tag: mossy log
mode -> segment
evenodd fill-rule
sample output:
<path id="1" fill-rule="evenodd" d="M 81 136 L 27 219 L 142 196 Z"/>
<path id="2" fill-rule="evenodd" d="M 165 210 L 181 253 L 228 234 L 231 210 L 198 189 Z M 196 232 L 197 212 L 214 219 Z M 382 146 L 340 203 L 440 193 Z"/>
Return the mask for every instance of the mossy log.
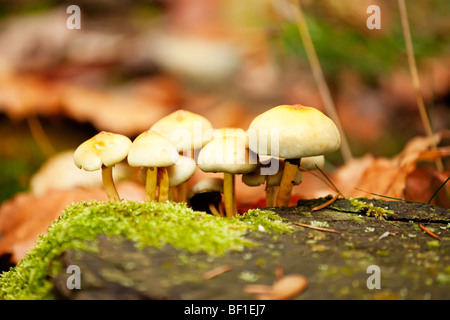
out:
<path id="1" fill-rule="evenodd" d="M 337 232 L 322 231 L 292 224 L 292 232 L 277 233 L 264 228 L 249 231 L 244 236 L 258 245 L 230 251 L 223 255 L 216 256 L 201 252 L 191 252 L 168 245 L 158 248 L 152 247 L 138 248 L 132 241 L 103 235 L 98 236 L 98 251 L 67 250 L 58 258 L 62 265 L 62 271 L 52 279 L 54 297 L 60 299 L 254 299 L 251 294 L 245 293 L 244 286 L 251 284 L 272 284 L 280 270 L 285 274 L 302 274 L 308 278 L 308 288 L 295 299 L 450 299 L 450 210 L 418 203 L 360 199 L 356 202 L 340 199 L 317 212 L 311 209 L 326 202 L 329 198 L 302 200 L 295 207 L 270 208 L 288 223 L 299 223 L 333 230 Z M 81 271 L 81 289 L 67 289 L 67 280 L 70 274 L 64 272 L 69 265 L 78 265 Z M 378 266 L 380 271 L 380 288 L 368 288 L 367 281 L 371 275 L 369 266 Z M 204 279 L 205 273 L 221 266 L 227 266 L 227 271 L 210 279 Z M 421 225 L 438 237 L 434 238 L 422 229 Z"/>

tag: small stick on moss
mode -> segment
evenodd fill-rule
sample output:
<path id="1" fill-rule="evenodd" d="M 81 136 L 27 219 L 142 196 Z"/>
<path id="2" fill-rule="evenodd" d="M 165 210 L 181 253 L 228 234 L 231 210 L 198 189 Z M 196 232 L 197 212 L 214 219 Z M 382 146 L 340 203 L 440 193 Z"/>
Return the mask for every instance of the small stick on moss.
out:
<path id="1" fill-rule="evenodd" d="M 291 224 L 292 224 L 304 227 L 309 228 L 316 230 L 328 232 L 333 233 L 339 233 L 341 232 L 333 229 L 331 229 L 320 227 L 312 226 L 310 225 L 297 222 L 291 222 Z"/>
<path id="2" fill-rule="evenodd" d="M 336 200 L 340 195 L 340 193 L 337 193 L 333 198 L 322 204 L 311 209 L 311 211 L 316 211 L 324 208 L 336 201 Z"/>
<path id="3" fill-rule="evenodd" d="M 203 279 L 208 280 L 209 280 L 216 277 L 221 274 L 231 270 L 232 269 L 230 265 L 223 265 L 208 271 L 203 274 Z"/>
<path id="4" fill-rule="evenodd" d="M 441 238 L 432 232 L 421 224 L 419 224 L 420 228 L 424 231 L 429 235 L 434 238 L 440 241 L 441 241 Z"/>

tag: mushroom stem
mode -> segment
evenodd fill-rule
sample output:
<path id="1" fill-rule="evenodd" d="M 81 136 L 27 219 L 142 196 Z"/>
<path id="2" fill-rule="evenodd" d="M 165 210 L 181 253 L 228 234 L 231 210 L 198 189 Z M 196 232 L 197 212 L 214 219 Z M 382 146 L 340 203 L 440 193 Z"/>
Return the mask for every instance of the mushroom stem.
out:
<path id="1" fill-rule="evenodd" d="M 279 188 L 279 191 L 277 196 L 275 205 L 278 207 L 288 206 L 291 196 L 294 183 L 297 173 L 299 169 L 300 159 L 286 159 L 283 173 Z"/>
<path id="2" fill-rule="evenodd" d="M 158 201 L 161 202 L 165 202 L 168 200 L 169 196 L 169 178 L 168 174 L 167 169 L 166 167 L 159 167 L 158 170 L 158 177 L 160 181 L 159 186 L 159 196 Z"/>
<path id="3" fill-rule="evenodd" d="M 266 197 L 266 207 L 272 207 L 274 206 L 275 198 L 275 187 L 270 185 L 269 182 L 269 176 L 267 176 L 265 177 L 266 183 L 265 187 Z"/>
<path id="4" fill-rule="evenodd" d="M 155 167 L 148 167 L 147 171 L 146 182 L 146 188 L 145 201 L 149 202 L 155 200 L 155 195 L 157 183 L 157 168 Z"/>
<path id="5" fill-rule="evenodd" d="M 102 166 L 102 179 L 105 191 L 108 197 L 109 201 L 120 201 L 120 197 L 116 189 L 113 178 L 112 171 L 112 165 L 111 167 L 107 167 L 103 165 Z"/>
<path id="6" fill-rule="evenodd" d="M 177 195 L 177 201 L 180 202 L 186 202 L 187 192 L 187 182 L 184 182 L 182 183 L 176 187 Z"/>
<path id="7" fill-rule="evenodd" d="M 226 217 L 232 217 L 236 214 L 235 185 L 235 178 L 234 174 L 229 173 L 225 172 L 224 175 L 224 195 L 225 209 Z"/>
<path id="8" fill-rule="evenodd" d="M 220 212 L 217 209 L 213 202 L 209 203 L 208 207 L 212 214 L 215 216 L 221 217 L 222 216 Z"/>

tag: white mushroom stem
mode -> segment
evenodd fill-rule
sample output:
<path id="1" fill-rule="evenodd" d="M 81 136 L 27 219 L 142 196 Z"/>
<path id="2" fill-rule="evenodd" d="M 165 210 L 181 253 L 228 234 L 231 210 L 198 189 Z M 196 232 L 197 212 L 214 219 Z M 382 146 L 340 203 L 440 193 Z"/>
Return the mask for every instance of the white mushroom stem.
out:
<path id="1" fill-rule="evenodd" d="M 105 191 L 108 197 L 109 201 L 120 201 L 120 197 L 115 186 L 112 173 L 112 166 L 109 167 L 102 165 L 102 179 Z"/>
<path id="2" fill-rule="evenodd" d="M 169 198 L 169 178 L 168 174 L 167 169 L 166 167 L 159 167 L 158 169 L 159 189 L 159 196 L 158 201 L 161 202 L 166 202 Z"/>
<path id="3" fill-rule="evenodd" d="M 286 159 L 283 173 L 275 205 L 278 207 L 288 206 L 290 201 L 293 185 L 294 187 L 296 177 L 299 169 L 300 159 Z"/>
<path id="4" fill-rule="evenodd" d="M 225 172 L 224 175 L 224 187 L 223 185 L 224 193 L 225 211 L 226 217 L 232 217 L 236 214 L 237 210 L 236 209 L 235 188 L 235 178 L 234 174 L 229 173 Z"/>
<path id="5" fill-rule="evenodd" d="M 147 169 L 146 182 L 146 186 L 145 201 L 149 202 L 155 200 L 155 196 L 157 183 L 157 168 L 155 167 L 148 167 Z"/>

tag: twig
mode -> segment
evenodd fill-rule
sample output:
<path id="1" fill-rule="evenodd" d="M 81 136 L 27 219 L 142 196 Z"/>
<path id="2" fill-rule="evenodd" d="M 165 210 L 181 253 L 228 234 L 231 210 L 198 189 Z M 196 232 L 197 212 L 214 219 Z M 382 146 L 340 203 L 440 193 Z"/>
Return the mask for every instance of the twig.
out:
<path id="1" fill-rule="evenodd" d="M 203 274 L 203 279 L 208 280 L 218 276 L 219 275 L 226 272 L 231 270 L 231 266 L 229 265 L 223 265 L 208 271 Z"/>
<path id="2" fill-rule="evenodd" d="M 424 231 L 429 235 L 434 238 L 440 241 L 441 241 L 441 238 L 429 230 L 421 224 L 419 224 L 420 228 Z"/>
<path id="3" fill-rule="evenodd" d="M 311 67 L 314 78 L 320 94 L 324 103 L 324 106 L 327 112 L 335 123 L 341 133 L 342 138 L 341 147 L 341 151 L 344 161 L 347 162 L 353 158 L 349 145 L 339 118 L 328 87 L 318 58 L 312 41 L 309 32 L 308 27 L 298 0 L 290 0 L 291 5 L 295 18 L 296 23 L 300 33 L 307 57 Z"/>
<path id="4" fill-rule="evenodd" d="M 399 198 L 388 196 L 383 195 L 376 193 L 371 192 L 363 190 L 359 188 L 355 187 L 355 189 L 366 193 L 381 197 L 394 200 L 407 202 L 423 204 L 429 204 L 424 202 L 418 201 L 410 200 Z"/>
<path id="5" fill-rule="evenodd" d="M 440 186 L 434 193 L 428 201 L 427 203 L 429 204 L 432 200 L 437 194 L 445 184 L 449 181 L 450 177 L 448 177 Z"/>
<path id="6" fill-rule="evenodd" d="M 29 116 L 31 117 L 27 117 L 27 123 L 33 138 L 38 145 L 45 157 L 49 158 L 56 153 L 55 149 L 51 143 L 50 140 L 41 124 L 38 118 L 34 116 Z"/>
<path id="7" fill-rule="evenodd" d="M 332 186 L 338 194 L 342 195 L 342 193 L 340 191 L 334 184 L 331 180 L 317 165 L 317 164 L 315 165 L 316 167 L 320 172 L 327 180 Z"/>
<path id="8" fill-rule="evenodd" d="M 324 208 L 333 203 L 340 195 L 340 193 L 337 193 L 333 198 L 322 204 L 311 209 L 311 211 L 316 211 Z"/>
<path id="9" fill-rule="evenodd" d="M 297 222 L 291 222 L 291 224 L 292 224 L 304 227 L 309 228 L 316 230 L 328 232 L 333 233 L 339 233 L 341 232 L 336 230 L 320 227 L 312 226 L 310 225 Z"/>
<path id="10" fill-rule="evenodd" d="M 436 149 L 437 146 L 436 142 L 431 125 L 420 89 L 420 84 L 414 53 L 409 25 L 405 0 L 398 0 L 399 7 L 403 32 L 407 52 L 409 67 L 414 88 L 416 96 L 416 99 L 420 115 L 427 135 L 431 141 L 433 149 Z M 436 163 L 438 171 L 443 171 L 443 164 L 441 160 L 437 158 Z"/>

